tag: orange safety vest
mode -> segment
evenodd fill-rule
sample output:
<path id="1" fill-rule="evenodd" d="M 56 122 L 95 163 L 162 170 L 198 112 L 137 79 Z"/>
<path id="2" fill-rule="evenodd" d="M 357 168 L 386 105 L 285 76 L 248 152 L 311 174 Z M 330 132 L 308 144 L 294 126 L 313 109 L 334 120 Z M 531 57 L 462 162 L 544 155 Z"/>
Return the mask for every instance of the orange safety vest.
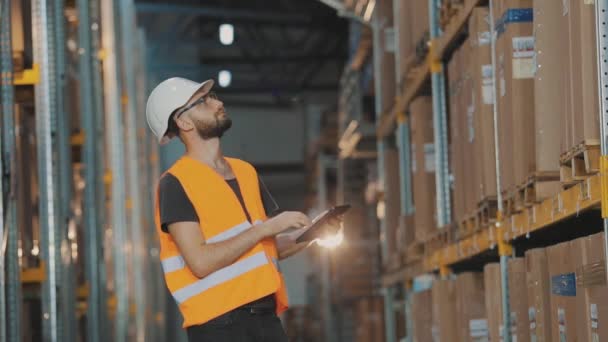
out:
<path id="1" fill-rule="evenodd" d="M 160 258 L 167 286 L 177 303 L 184 318 L 184 327 L 201 324 L 241 306 L 271 294 L 275 294 L 277 315 L 288 308 L 287 294 L 283 278 L 278 267 L 278 255 L 274 238 L 265 239 L 240 257 L 237 261 L 202 278 L 196 277 L 187 266 L 170 234 L 161 231 L 160 214 L 157 195 L 155 220 L 160 240 Z M 234 158 L 226 158 L 236 176 L 244 202 L 252 222 L 248 221 L 245 213 L 235 193 L 221 176 L 205 164 L 189 157 L 185 156 L 180 159 L 167 171 L 178 179 L 197 213 L 202 233 L 208 243 L 215 243 L 229 239 L 266 220 L 266 215 L 261 198 L 257 173 L 249 163 Z"/>

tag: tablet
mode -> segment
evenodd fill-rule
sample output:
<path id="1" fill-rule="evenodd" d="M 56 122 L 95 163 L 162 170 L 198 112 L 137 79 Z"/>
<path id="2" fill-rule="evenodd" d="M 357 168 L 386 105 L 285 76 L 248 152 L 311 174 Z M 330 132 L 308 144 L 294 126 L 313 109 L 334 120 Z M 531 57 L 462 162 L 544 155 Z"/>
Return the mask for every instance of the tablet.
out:
<path id="1" fill-rule="evenodd" d="M 320 237 L 323 232 L 324 225 L 327 221 L 331 219 L 343 215 L 352 207 L 347 204 L 345 205 L 335 206 L 330 209 L 325 211 L 314 219 L 312 225 L 303 233 L 296 240 L 297 243 L 315 240 Z"/>

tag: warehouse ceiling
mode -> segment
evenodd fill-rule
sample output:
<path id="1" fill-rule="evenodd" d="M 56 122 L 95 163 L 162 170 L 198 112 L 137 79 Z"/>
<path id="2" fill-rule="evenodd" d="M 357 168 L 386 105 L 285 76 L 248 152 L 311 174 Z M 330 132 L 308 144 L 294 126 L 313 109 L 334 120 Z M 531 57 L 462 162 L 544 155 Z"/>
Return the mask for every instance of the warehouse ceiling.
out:
<path id="1" fill-rule="evenodd" d="M 216 78 L 220 70 L 229 70 L 232 75 L 231 86 L 221 90 L 222 94 L 231 96 L 247 103 L 263 97 L 275 104 L 288 102 L 304 94 L 314 92 L 337 92 L 340 75 L 347 58 L 348 24 L 346 20 L 337 16 L 334 10 L 317 1 L 287 0 L 209 0 L 204 2 L 196 0 L 137 0 L 138 25 L 145 27 L 148 45 L 149 68 L 158 79 L 177 75 L 198 78 Z M 219 25 L 226 23 L 234 25 L 234 44 L 226 46 L 219 42 Z"/>

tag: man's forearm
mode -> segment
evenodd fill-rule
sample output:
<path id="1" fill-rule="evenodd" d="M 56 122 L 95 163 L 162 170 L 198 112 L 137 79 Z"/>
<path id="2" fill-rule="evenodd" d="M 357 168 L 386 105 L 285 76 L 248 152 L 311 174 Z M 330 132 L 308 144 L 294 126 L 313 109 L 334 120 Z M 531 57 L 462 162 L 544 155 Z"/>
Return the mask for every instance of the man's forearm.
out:
<path id="1" fill-rule="evenodd" d="M 201 246 L 200 254 L 197 259 L 198 265 L 195 266 L 196 270 L 195 275 L 200 278 L 202 278 L 214 272 L 235 262 L 240 257 L 255 246 L 258 243 L 266 237 L 265 223 L 261 223 L 238 235 L 224 241 L 213 243 L 206 243 Z"/>

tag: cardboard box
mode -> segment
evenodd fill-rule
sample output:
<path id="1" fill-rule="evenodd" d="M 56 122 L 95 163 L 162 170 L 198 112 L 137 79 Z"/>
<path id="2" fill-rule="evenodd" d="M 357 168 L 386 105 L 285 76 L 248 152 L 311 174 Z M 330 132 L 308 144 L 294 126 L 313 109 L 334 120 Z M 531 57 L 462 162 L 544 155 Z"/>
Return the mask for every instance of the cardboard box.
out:
<path id="1" fill-rule="evenodd" d="M 566 113 L 566 108 L 558 99 L 563 99 L 566 95 L 563 87 L 565 74 L 564 61 L 564 38 L 558 34 L 563 24 L 563 11 L 562 6 L 557 6 L 554 0 L 535 0 L 534 5 L 534 41 L 536 64 L 534 83 L 534 101 L 535 157 L 536 171 L 554 171 L 559 170 L 559 159 L 561 151 L 560 146 L 562 127 Z"/>
<path id="2" fill-rule="evenodd" d="M 577 338 L 577 316 L 576 309 L 577 297 L 576 299 L 577 290 L 575 273 L 576 267 L 573 257 L 579 254 L 579 245 L 576 241 L 566 242 L 553 246 L 547 247 L 547 256 L 549 263 L 549 275 L 551 279 L 551 332 L 553 341 L 575 341 L 580 342 Z"/>
<path id="3" fill-rule="evenodd" d="M 412 171 L 413 189 L 415 212 L 414 218 L 415 222 L 415 236 L 417 241 L 425 241 L 437 231 L 435 208 L 435 164 L 433 131 L 432 98 L 423 96 L 415 99 L 410 106 L 410 110 L 411 136 L 413 156 Z"/>
<path id="4" fill-rule="evenodd" d="M 574 145 L 573 126 L 571 86 L 572 82 L 572 68 L 571 61 L 572 57 L 570 52 L 572 49 L 570 43 L 571 39 L 570 18 L 570 1 L 562 1 L 562 5 L 560 7 L 562 11 L 562 16 L 557 34 L 561 37 L 562 42 L 569 42 L 564 44 L 566 51 L 562 51 L 561 57 L 562 59 L 562 65 L 565 73 L 563 81 L 563 94 L 565 94 L 561 102 L 564 107 L 565 112 L 562 124 L 562 151 L 567 151 Z"/>
<path id="5" fill-rule="evenodd" d="M 580 341 L 603 341 L 608 339 L 608 287 L 606 283 L 606 274 L 604 244 L 604 232 L 583 238 L 578 240 L 580 255 L 574 260 L 577 264 L 576 273 L 577 287 L 577 334 Z"/>
<path id="6" fill-rule="evenodd" d="M 484 300 L 484 281 L 483 274 L 479 273 L 466 272 L 458 275 L 455 280 L 456 300 L 456 314 L 455 318 L 456 330 L 456 339 L 453 341 L 476 342 L 488 341 L 488 325 L 486 317 L 486 312 Z"/>
<path id="7" fill-rule="evenodd" d="M 582 1 L 569 1 L 568 25 L 570 30 L 569 43 L 570 69 L 570 93 L 571 115 L 570 120 L 573 140 L 571 142 L 573 147 L 587 139 L 599 139 L 599 130 L 597 74 L 595 19 L 595 1 Z"/>
<path id="8" fill-rule="evenodd" d="M 505 46 L 507 43 L 507 38 L 505 34 L 497 35 L 496 46 L 496 87 L 498 118 L 499 153 L 500 163 L 501 182 L 500 186 L 502 191 L 511 190 L 514 186 L 513 163 L 512 159 L 513 153 L 513 130 L 512 123 L 513 119 L 510 113 L 509 102 L 507 96 L 507 85 L 506 62 L 507 50 Z M 503 14 L 503 1 L 496 1 L 493 11 L 495 25 L 497 25 Z"/>
<path id="9" fill-rule="evenodd" d="M 377 296 L 368 298 L 361 299 L 357 302 L 355 330 L 355 341 L 359 342 L 384 341 L 384 303 L 382 297 Z"/>
<path id="10" fill-rule="evenodd" d="M 23 10 L 23 3 L 19 1 L 10 1 L 11 19 L 12 49 L 16 52 L 23 52 L 25 49 L 25 40 Z"/>
<path id="11" fill-rule="evenodd" d="M 387 44 L 394 45 L 394 41 L 386 42 L 387 35 L 381 33 L 379 45 L 382 47 L 380 56 L 381 64 L 380 62 L 381 75 L 380 80 L 376 76 L 375 80 L 381 82 L 381 109 L 383 113 L 389 110 L 394 105 L 395 95 L 395 80 L 396 76 L 395 71 L 395 56 L 393 52 L 389 52 L 385 49 Z M 393 9 L 392 2 L 382 1 L 377 3 L 375 10 L 375 15 L 380 17 L 383 24 L 382 31 L 386 28 L 392 27 L 393 23 Z"/>
<path id="12" fill-rule="evenodd" d="M 387 230 L 386 235 L 386 239 L 388 247 L 388 252 L 389 256 L 394 256 L 398 255 L 398 244 L 397 233 L 399 226 L 399 219 L 401 214 L 400 193 L 400 180 L 399 157 L 399 152 L 394 147 L 385 149 L 383 161 L 384 161 L 385 179 L 384 193 L 385 213 L 385 222 Z"/>
<path id="13" fill-rule="evenodd" d="M 411 26 L 412 22 L 411 18 L 412 14 L 412 1 L 399 0 L 401 1 L 395 1 L 396 10 L 398 11 L 398 15 L 400 19 L 395 21 L 395 29 L 398 35 L 397 49 L 400 57 L 398 69 L 399 68 L 398 78 L 396 81 L 398 89 L 402 88 L 408 72 L 414 64 L 414 45 L 412 35 L 412 30 Z"/>
<path id="14" fill-rule="evenodd" d="M 509 304 L 511 313 L 510 319 L 512 340 L 519 342 L 529 342 L 530 340 L 527 293 L 526 278 L 526 266 L 524 258 L 513 258 L 508 261 Z"/>
<path id="15" fill-rule="evenodd" d="M 484 272 L 485 304 L 490 341 L 502 341 L 502 336 L 503 323 L 502 314 L 502 291 L 501 286 L 500 263 L 491 263 L 484 266 Z"/>
<path id="16" fill-rule="evenodd" d="M 465 201 L 466 203 L 465 192 L 465 170 L 464 172 L 465 163 L 463 158 L 464 134 L 462 127 L 464 120 L 460 104 L 462 87 L 461 84 L 461 50 L 457 50 L 454 54 L 448 65 L 448 77 L 449 83 L 448 87 L 449 107 L 450 143 L 450 163 L 452 170 L 453 178 L 453 189 L 454 219 L 458 221 L 462 220 L 466 214 Z"/>
<path id="17" fill-rule="evenodd" d="M 499 58 L 502 57 L 502 63 L 504 63 L 503 74 L 505 85 L 501 98 L 504 103 L 502 107 L 503 113 L 509 116 L 507 120 L 511 121 L 506 133 L 511 133 L 512 140 L 507 142 L 507 153 L 511 152 L 512 174 L 510 187 L 517 186 L 523 183 L 531 173 L 536 171 L 535 160 L 535 132 L 533 118 L 534 112 L 534 44 L 532 16 L 533 0 L 504 0 L 502 9 L 501 18 L 502 24 L 497 25 L 501 42 Z M 519 18 L 513 21 L 508 18 Z"/>
<path id="18" fill-rule="evenodd" d="M 476 190 L 480 176 L 481 171 L 477 166 L 477 161 L 478 157 L 475 152 L 476 150 L 475 145 L 477 141 L 474 126 L 474 101 L 472 75 L 470 70 L 472 66 L 470 62 L 471 56 L 471 50 L 465 47 L 471 45 L 467 39 L 464 44 L 465 48 L 460 48 L 460 68 L 461 90 L 459 111 L 461 111 L 461 125 L 463 141 L 462 142 L 464 169 L 465 175 L 463 180 L 465 189 L 465 213 L 470 214 L 474 212 L 476 208 L 477 202 Z"/>
<path id="19" fill-rule="evenodd" d="M 419 0 L 411 1 L 412 5 L 412 15 L 410 18 L 411 21 L 412 37 L 414 45 L 419 44 L 429 30 L 429 11 L 428 2 Z"/>
<path id="20" fill-rule="evenodd" d="M 452 280 L 435 280 L 432 287 L 432 326 L 433 342 L 447 342 L 452 340 L 456 334 L 457 329 L 455 317 L 457 317 L 456 310 L 456 303 L 455 282 Z"/>
<path id="21" fill-rule="evenodd" d="M 396 235 L 398 247 L 397 247 L 400 252 L 402 256 L 407 254 L 407 249 L 410 244 L 415 241 L 415 231 L 414 218 L 412 214 L 408 216 L 400 216 L 399 228 Z"/>
<path id="22" fill-rule="evenodd" d="M 545 248 L 530 249 L 525 253 L 526 267 L 527 301 L 528 299 L 528 319 L 530 340 L 533 341 L 543 342 L 552 340 L 551 331 L 551 309 L 550 298 L 551 284 L 549 275 L 547 255 Z"/>
<path id="23" fill-rule="evenodd" d="M 413 336 L 414 341 L 433 341 L 432 330 L 432 299 L 431 290 L 425 290 L 425 291 L 414 293 L 412 299 L 412 314 Z"/>
<path id="24" fill-rule="evenodd" d="M 496 196 L 496 174 L 493 108 L 493 80 L 492 75 L 490 30 L 488 18 L 489 12 L 487 7 L 475 7 L 472 12 L 469 22 L 469 30 L 470 66 L 474 102 L 474 133 L 476 140 L 475 153 L 478 157 L 476 166 L 481 172 L 480 179 L 475 190 L 477 202 L 489 197 Z"/>

